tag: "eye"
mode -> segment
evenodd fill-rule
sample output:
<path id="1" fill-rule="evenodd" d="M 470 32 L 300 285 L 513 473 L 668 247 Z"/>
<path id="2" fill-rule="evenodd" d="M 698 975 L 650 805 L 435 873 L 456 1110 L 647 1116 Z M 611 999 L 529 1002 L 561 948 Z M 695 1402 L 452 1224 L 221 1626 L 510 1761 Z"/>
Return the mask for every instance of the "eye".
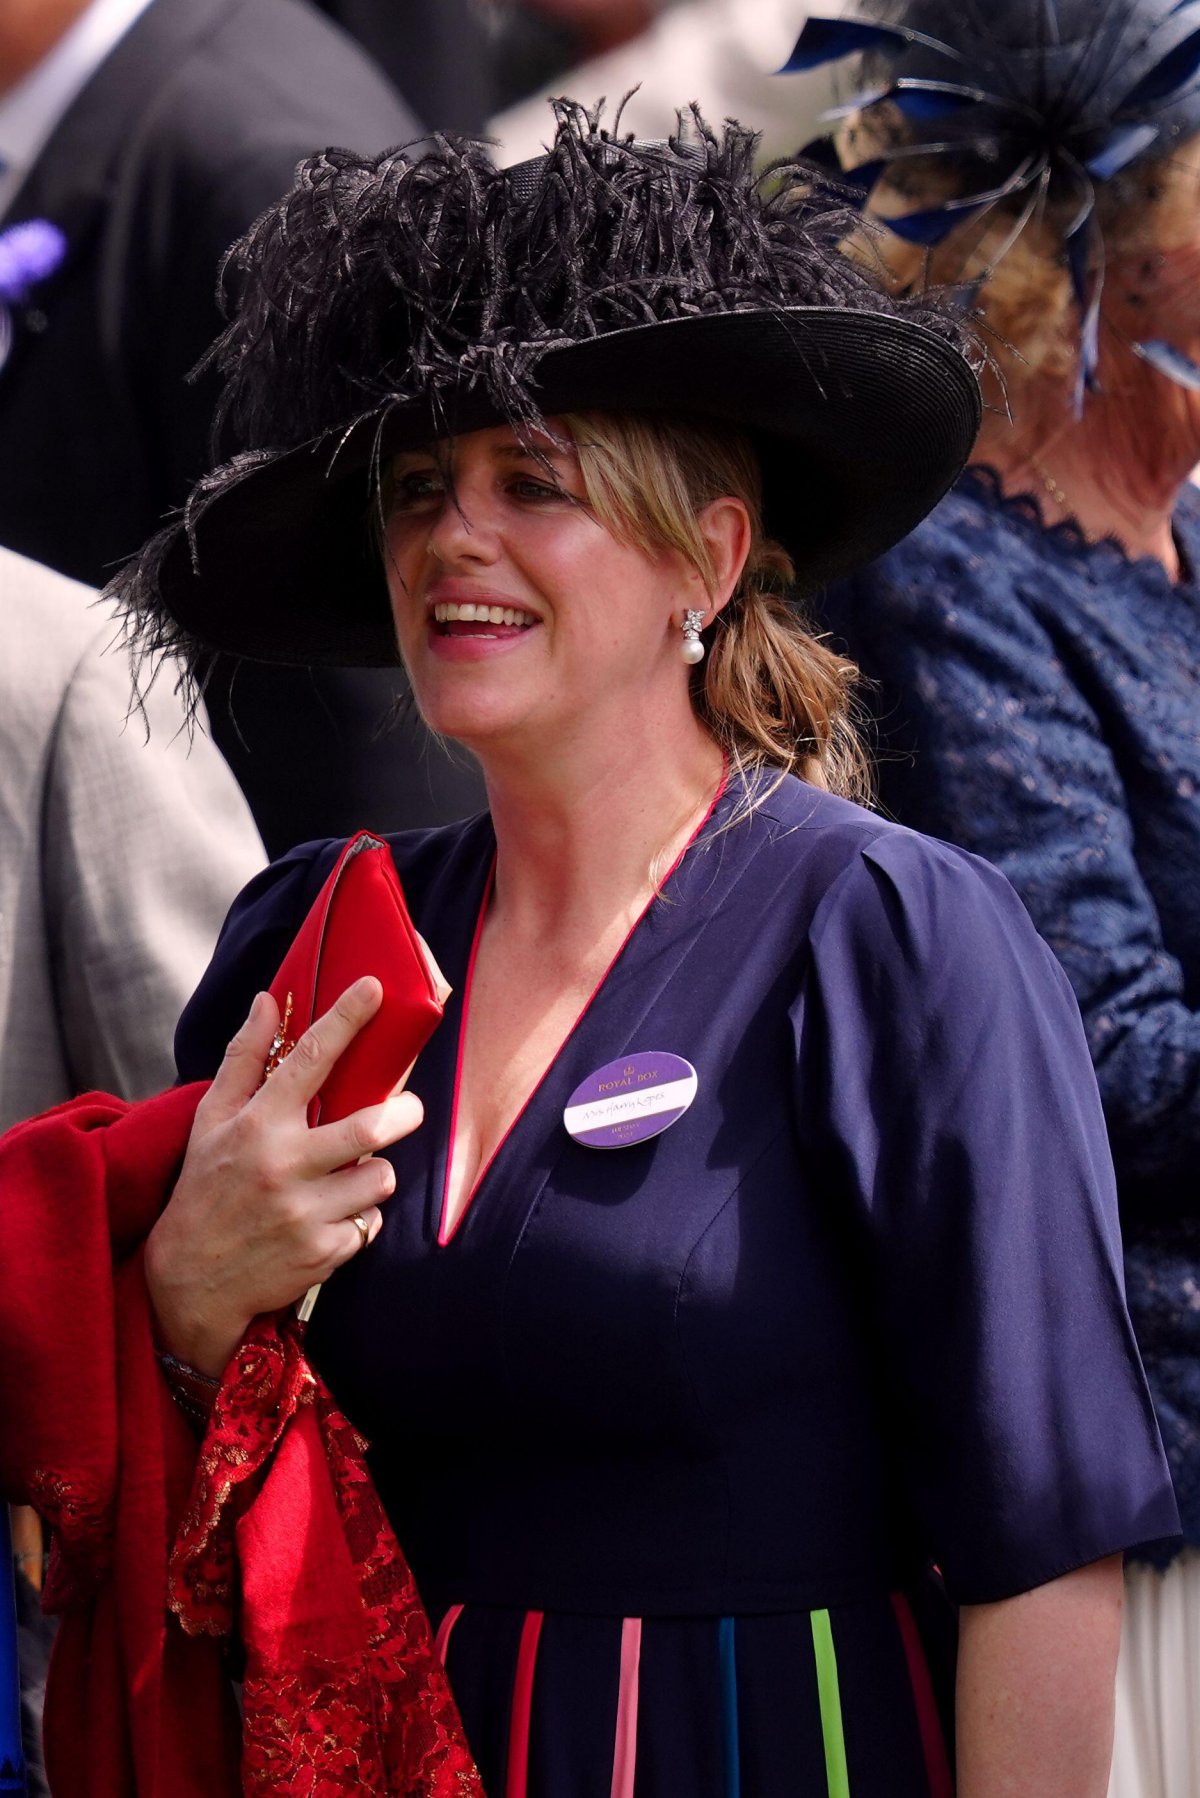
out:
<path id="1" fill-rule="evenodd" d="M 402 472 L 394 478 L 391 499 L 391 510 L 404 511 L 418 506 L 423 502 L 439 496 L 444 490 L 444 481 L 436 469 L 431 467 L 412 469 Z"/>
<path id="2" fill-rule="evenodd" d="M 567 497 L 564 489 L 551 481 L 544 480 L 528 475 L 521 475 L 514 478 L 510 484 L 510 491 L 519 498 L 537 503 L 548 501 L 560 500 Z"/>

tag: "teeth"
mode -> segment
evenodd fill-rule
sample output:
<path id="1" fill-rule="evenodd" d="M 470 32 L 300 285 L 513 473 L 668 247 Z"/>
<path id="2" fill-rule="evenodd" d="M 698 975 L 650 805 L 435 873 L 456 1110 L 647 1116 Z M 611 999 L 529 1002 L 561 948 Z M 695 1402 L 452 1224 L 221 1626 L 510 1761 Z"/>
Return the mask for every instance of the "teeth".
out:
<path id="1" fill-rule="evenodd" d="M 537 622 L 536 617 L 523 609 L 470 603 L 441 602 L 434 606 L 433 615 L 437 623 L 460 622 L 485 622 L 528 628 Z"/>

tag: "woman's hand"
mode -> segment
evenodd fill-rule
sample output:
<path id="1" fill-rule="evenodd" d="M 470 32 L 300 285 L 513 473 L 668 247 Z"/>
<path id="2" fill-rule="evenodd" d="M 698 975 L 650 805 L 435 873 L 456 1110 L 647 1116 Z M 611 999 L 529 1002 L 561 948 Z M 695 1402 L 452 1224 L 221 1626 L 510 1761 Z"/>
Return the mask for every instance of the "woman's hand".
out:
<path id="1" fill-rule="evenodd" d="M 255 1315 L 291 1304 L 364 1246 L 354 1215 L 362 1215 L 372 1240 L 383 1222 L 378 1207 L 394 1191 L 394 1171 L 376 1152 L 412 1132 L 422 1120 L 421 1102 L 410 1092 L 395 1092 L 381 1104 L 356 1112 L 338 1122 L 309 1129 L 306 1110 L 342 1051 L 376 1012 L 383 996 L 380 983 L 369 976 L 355 983 L 301 1039 L 264 1085 L 262 1073 L 278 1022 L 278 1009 L 268 994 L 260 994 L 196 1112 L 183 1167 L 169 1203 L 148 1239 L 144 1266 L 163 1347 L 201 1371 L 218 1376 Z"/>

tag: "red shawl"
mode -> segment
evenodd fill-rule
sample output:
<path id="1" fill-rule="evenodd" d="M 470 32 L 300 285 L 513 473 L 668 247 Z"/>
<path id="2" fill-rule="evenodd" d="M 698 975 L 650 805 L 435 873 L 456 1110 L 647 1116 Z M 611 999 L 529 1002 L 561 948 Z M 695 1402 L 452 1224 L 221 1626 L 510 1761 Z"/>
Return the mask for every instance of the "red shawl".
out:
<path id="1" fill-rule="evenodd" d="M 62 1616 L 46 1700 L 46 1764 L 56 1798 L 334 1798 L 348 1793 L 423 1798 L 483 1798 L 410 1573 L 373 1492 L 359 1439 L 303 1358 L 297 1325 L 261 1319 L 228 1365 L 208 1433 L 200 1446 L 170 1396 L 155 1361 L 141 1247 L 176 1178 L 202 1086 L 186 1087 L 134 1106 L 94 1094 L 13 1129 L 0 1143 L 6 1265 L 0 1299 L 0 1483 L 7 1498 L 35 1505 L 52 1529 L 53 1554 L 45 1602 Z M 243 1676 L 244 1725 L 240 1725 L 230 1681 Z"/>

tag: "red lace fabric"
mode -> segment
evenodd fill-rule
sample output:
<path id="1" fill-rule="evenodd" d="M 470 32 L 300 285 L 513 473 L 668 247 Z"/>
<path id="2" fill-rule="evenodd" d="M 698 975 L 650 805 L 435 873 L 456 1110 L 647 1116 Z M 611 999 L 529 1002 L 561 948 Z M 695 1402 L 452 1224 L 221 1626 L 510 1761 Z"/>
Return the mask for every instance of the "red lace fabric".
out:
<path id="1" fill-rule="evenodd" d="M 0 1137 L 6 1263 L 21 1272 L 0 1288 L 0 1494 L 38 1507 L 54 1535 L 47 1600 L 61 1615 L 47 1688 L 44 1736 L 51 1789 L 62 1798 L 332 1798 L 348 1792 L 403 1798 L 483 1798 L 410 1575 L 369 1482 L 362 1444 L 305 1362 L 296 1325 L 262 1321 L 228 1367 L 202 1447 L 170 1395 L 157 1363 L 140 1248 L 176 1178 L 202 1087 L 192 1085 L 132 1106 L 99 1094 L 75 1101 Z M 245 1727 L 238 1716 L 228 1667 L 232 1656 L 245 1661 Z"/>
<path id="2" fill-rule="evenodd" d="M 42 1597 L 44 1611 L 54 1615 L 81 1595 L 95 1590 L 111 1573 L 112 1507 L 108 1496 L 86 1490 L 60 1474 L 43 1467 L 34 1471 L 30 1492 L 32 1504 L 51 1532 L 51 1550 Z"/>
<path id="3" fill-rule="evenodd" d="M 169 1559 L 169 1603 L 186 1632 L 225 1636 L 237 1631 L 245 1653 L 242 1781 L 247 1798 L 334 1798 L 343 1793 L 396 1795 L 400 1798 L 484 1798 L 410 1572 L 373 1489 L 364 1459 L 366 1446 L 303 1358 L 301 1328 L 290 1320 L 259 1319 L 226 1372 L 201 1450 L 190 1500 Z"/>

